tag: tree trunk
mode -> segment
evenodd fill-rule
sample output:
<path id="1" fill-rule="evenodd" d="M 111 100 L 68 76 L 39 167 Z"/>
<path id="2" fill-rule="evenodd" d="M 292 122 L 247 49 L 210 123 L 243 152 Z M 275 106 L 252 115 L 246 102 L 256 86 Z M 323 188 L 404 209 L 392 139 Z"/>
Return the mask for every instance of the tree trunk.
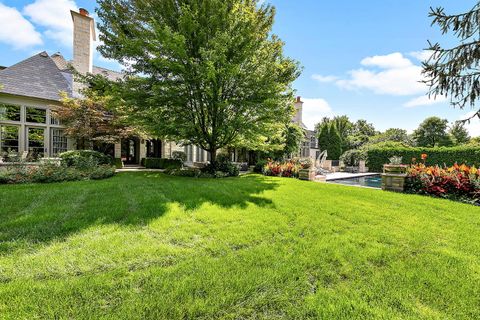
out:
<path id="1" fill-rule="evenodd" d="M 209 150 L 210 154 L 210 161 L 212 164 L 215 160 L 216 162 L 217 154 L 217 148 L 212 148 Z"/>

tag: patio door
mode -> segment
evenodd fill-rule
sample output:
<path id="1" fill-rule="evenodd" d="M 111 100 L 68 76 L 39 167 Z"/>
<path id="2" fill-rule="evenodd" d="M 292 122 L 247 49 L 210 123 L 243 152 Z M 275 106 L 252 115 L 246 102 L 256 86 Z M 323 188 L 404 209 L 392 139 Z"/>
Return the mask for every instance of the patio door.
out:
<path id="1" fill-rule="evenodd" d="M 138 153 L 139 155 L 139 143 L 138 139 L 131 138 L 133 139 L 123 139 L 122 142 L 121 155 L 122 153 L 122 161 L 126 164 L 139 164 Z"/>

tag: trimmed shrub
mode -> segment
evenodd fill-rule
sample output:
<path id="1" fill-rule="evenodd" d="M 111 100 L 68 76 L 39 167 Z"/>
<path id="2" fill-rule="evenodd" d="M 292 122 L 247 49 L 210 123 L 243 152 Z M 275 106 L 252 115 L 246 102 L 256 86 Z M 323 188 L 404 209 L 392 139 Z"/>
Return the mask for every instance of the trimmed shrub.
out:
<path id="1" fill-rule="evenodd" d="M 48 163 L 35 166 L 28 166 L 24 165 L 12 167 L 4 171 L 0 171 L 0 184 L 40 183 L 48 183 L 70 181 L 80 180 L 101 179 L 112 177 L 115 173 L 115 169 L 113 166 L 107 165 L 94 166 L 85 170 L 73 166 L 69 167 L 65 165 L 60 166 Z"/>
<path id="2" fill-rule="evenodd" d="M 354 167 L 358 166 L 360 161 L 362 160 L 366 160 L 366 155 L 364 150 L 358 149 L 352 149 L 343 153 L 340 159 L 345 165 L 346 166 Z"/>
<path id="3" fill-rule="evenodd" d="M 149 169 L 180 169 L 183 165 L 182 161 L 178 159 L 156 158 L 146 158 L 145 161 L 145 167 Z"/>
<path id="4" fill-rule="evenodd" d="M 234 177 L 239 175 L 239 167 L 230 161 L 230 156 L 225 154 L 221 154 L 217 156 L 217 160 L 211 162 L 201 169 L 202 173 L 216 178 L 223 177 L 228 177 L 226 176 Z"/>
<path id="5" fill-rule="evenodd" d="M 187 159 L 187 156 L 185 152 L 181 151 L 174 151 L 172 154 L 172 158 L 174 159 L 181 160 L 183 164 Z"/>
<path id="6" fill-rule="evenodd" d="M 113 161 L 111 157 L 97 151 L 89 150 L 71 150 L 73 151 L 68 151 L 60 154 L 59 156 L 64 164 L 68 166 L 85 166 L 91 163 L 95 163 L 98 165 L 111 165 Z"/>
<path id="7" fill-rule="evenodd" d="M 114 161 L 114 166 L 118 169 L 120 169 L 124 167 L 122 160 L 119 158 L 115 158 Z"/>
<path id="8" fill-rule="evenodd" d="M 389 158 L 396 156 L 402 157 L 404 162 L 407 164 L 411 163 L 413 159 L 418 159 L 421 154 L 428 154 L 426 161 L 426 166 L 451 166 L 456 163 L 460 163 L 471 166 L 480 166 L 480 147 L 467 145 L 468 146 L 448 147 L 422 148 L 404 147 L 372 147 L 367 150 L 367 165 L 371 171 L 382 171 L 383 165 L 389 163 Z"/>
<path id="9" fill-rule="evenodd" d="M 253 171 L 256 173 L 263 173 L 263 169 L 264 169 L 268 162 L 267 160 L 259 160 L 255 165 Z"/>

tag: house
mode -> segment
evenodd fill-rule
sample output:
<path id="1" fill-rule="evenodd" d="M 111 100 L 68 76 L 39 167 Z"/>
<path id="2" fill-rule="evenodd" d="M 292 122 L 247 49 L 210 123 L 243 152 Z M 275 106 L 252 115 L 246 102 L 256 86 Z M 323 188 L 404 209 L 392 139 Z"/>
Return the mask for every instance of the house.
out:
<path id="1" fill-rule="evenodd" d="M 304 131 L 305 135 L 305 139 L 302 143 L 302 145 L 299 152 L 299 156 L 303 158 L 311 158 L 315 160 L 318 156 L 320 152 L 319 148 L 317 135 L 315 131 L 308 129 L 303 122 L 303 106 L 304 102 L 301 99 L 301 97 L 297 97 L 295 103 L 295 114 L 292 121 L 300 126 Z"/>
<path id="2" fill-rule="evenodd" d="M 79 73 L 101 74 L 113 80 L 118 79 L 123 74 L 113 71 L 98 67 L 93 65 L 93 42 L 96 38 L 94 20 L 84 8 L 78 12 L 70 11 L 74 27 L 73 48 L 73 61 L 66 61 L 60 53 L 50 55 L 46 52 L 42 52 L 9 67 L 0 67 L 0 156 L 13 152 L 19 154 L 27 152 L 38 157 L 54 157 L 63 152 L 77 148 L 74 141 L 65 136 L 62 124 L 53 115 L 51 110 L 60 104 L 59 92 L 66 92 L 69 96 L 78 97 L 83 84 L 75 81 L 69 66 L 73 66 Z M 132 137 L 127 139 L 123 139 L 109 148 L 106 152 L 117 158 L 121 158 L 125 164 L 137 165 L 141 163 L 141 159 L 148 157 L 170 158 L 174 151 L 184 151 L 187 156 L 187 163 L 204 162 L 208 161 L 209 156 L 206 151 L 196 146 L 184 146 L 174 142 L 153 139 L 149 140 Z M 315 149 L 310 141 L 312 133 L 306 129 L 307 138 L 301 152 L 302 156 L 311 156 Z M 294 121 L 302 125 L 302 103 L 299 97 L 296 103 L 297 111 Z M 233 155 L 233 160 L 240 160 L 239 153 Z"/>

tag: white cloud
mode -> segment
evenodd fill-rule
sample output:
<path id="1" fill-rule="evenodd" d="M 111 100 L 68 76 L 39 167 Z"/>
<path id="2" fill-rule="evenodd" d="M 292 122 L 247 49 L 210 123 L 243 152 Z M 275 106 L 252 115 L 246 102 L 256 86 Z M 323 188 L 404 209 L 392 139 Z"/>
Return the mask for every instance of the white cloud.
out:
<path id="1" fill-rule="evenodd" d="M 364 66 L 374 66 L 379 67 L 385 69 L 398 69 L 407 68 L 413 66 L 412 62 L 408 59 L 404 57 L 401 53 L 397 52 L 392 54 L 384 55 L 379 55 L 365 58 L 360 62 Z"/>
<path id="2" fill-rule="evenodd" d="M 335 76 L 323 76 L 318 74 L 314 74 L 313 76 L 312 74 L 312 79 L 313 79 L 320 82 L 324 83 L 333 82 L 339 79 Z"/>
<path id="3" fill-rule="evenodd" d="M 480 137 L 480 118 L 476 117 L 475 117 L 465 124 L 465 128 L 469 131 L 469 134 L 473 137 Z M 467 119 L 471 117 L 475 114 L 475 111 L 473 111 L 468 113 L 461 117 L 460 118 L 459 120 L 462 120 Z"/>
<path id="4" fill-rule="evenodd" d="M 0 2 L 0 19 L 2 26 L 0 29 L 0 41 L 13 46 L 16 49 L 22 49 L 37 45 L 41 45 L 43 42 L 40 33 L 37 32 L 34 27 L 29 21 L 25 19 L 17 9 L 5 6 Z"/>
<path id="5" fill-rule="evenodd" d="M 433 96 L 429 97 L 428 95 L 424 95 L 416 98 L 414 98 L 410 100 L 404 104 L 405 107 L 410 108 L 420 106 L 425 106 L 445 102 L 449 99 L 448 98 L 444 96 L 440 96 L 434 97 Z"/>
<path id="6" fill-rule="evenodd" d="M 37 0 L 23 8 L 23 13 L 31 19 L 34 23 L 46 28 L 45 33 L 46 36 L 51 39 L 57 41 L 66 46 L 71 46 L 72 43 L 73 25 L 70 13 L 70 10 L 79 10 L 74 0 L 58 0 L 54 1 L 50 0 Z"/>
<path id="7" fill-rule="evenodd" d="M 421 50 L 423 51 L 418 51 L 410 52 L 408 55 L 413 57 L 419 61 L 422 62 L 426 61 L 432 56 L 433 52 L 429 50 Z"/>
<path id="8" fill-rule="evenodd" d="M 405 96 L 423 94 L 427 93 L 427 86 L 420 82 L 423 78 L 422 73 L 422 68 L 414 64 L 400 53 L 394 53 L 389 55 L 368 57 L 362 60 L 361 64 L 367 67 L 378 67 L 380 70 L 362 68 L 353 70 L 349 72 L 351 78 L 339 80 L 335 83 L 342 88 L 353 90 L 356 89 L 365 89 L 370 90 L 377 94 L 382 94 L 398 96 Z"/>
<path id="9" fill-rule="evenodd" d="M 303 122 L 308 128 L 313 130 L 316 123 L 319 123 L 323 117 L 332 117 L 334 114 L 329 104 L 326 100 L 319 98 L 302 98 L 303 103 Z"/>

